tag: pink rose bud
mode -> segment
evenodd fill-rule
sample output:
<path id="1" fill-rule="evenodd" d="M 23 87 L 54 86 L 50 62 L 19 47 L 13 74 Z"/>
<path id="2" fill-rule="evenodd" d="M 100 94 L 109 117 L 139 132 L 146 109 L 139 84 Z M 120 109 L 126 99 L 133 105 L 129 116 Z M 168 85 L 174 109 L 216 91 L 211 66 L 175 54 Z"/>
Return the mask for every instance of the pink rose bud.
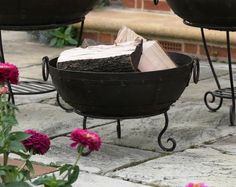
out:
<path id="1" fill-rule="evenodd" d="M 8 81 L 12 84 L 16 84 L 18 83 L 19 73 L 18 69 L 15 65 L 8 63 L 1 63 L 0 61 L 0 83 L 5 83 L 3 82 Z"/>
<path id="2" fill-rule="evenodd" d="M 44 154 L 49 150 L 50 146 L 50 141 L 49 137 L 45 134 L 37 132 L 33 130 L 29 129 L 30 130 L 26 130 L 25 133 L 32 135 L 27 139 L 23 141 L 22 142 L 26 149 L 26 150 L 34 152 L 32 153 L 34 154 L 39 154 L 43 155 Z"/>
<path id="3" fill-rule="evenodd" d="M 98 151 L 100 149 L 101 145 L 101 140 L 98 134 L 93 132 L 87 131 L 89 130 L 85 130 L 78 128 L 77 128 L 73 130 L 70 136 L 70 137 L 73 142 L 71 145 L 72 148 L 74 148 L 78 146 L 79 145 L 81 145 L 88 148 L 91 151 Z"/>

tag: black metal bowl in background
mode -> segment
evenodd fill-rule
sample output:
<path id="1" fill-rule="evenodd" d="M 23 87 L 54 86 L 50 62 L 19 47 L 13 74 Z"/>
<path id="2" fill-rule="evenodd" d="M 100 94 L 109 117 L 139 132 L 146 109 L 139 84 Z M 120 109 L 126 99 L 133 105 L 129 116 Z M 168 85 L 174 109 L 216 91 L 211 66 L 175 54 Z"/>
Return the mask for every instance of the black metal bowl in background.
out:
<path id="1" fill-rule="evenodd" d="M 174 12 L 180 17 L 189 22 L 195 24 L 204 25 L 208 25 L 212 27 L 236 27 L 236 0 L 166 0 L 169 5 Z"/>
<path id="2" fill-rule="evenodd" d="M 56 68 L 57 59 L 56 58 L 49 61 L 49 72 L 56 89 L 64 101 L 71 105 L 74 109 L 79 110 L 79 112 L 87 116 L 112 117 L 117 118 L 142 117 L 146 116 L 157 115 L 167 111 L 172 103 L 174 103 L 181 95 L 185 88 L 188 84 L 192 73 L 193 63 L 193 59 L 190 57 L 182 54 L 170 53 L 170 56 L 178 66 L 178 68 L 160 71 L 147 72 L 115 73 L 79 72 L 63 70 Z"/>
<path id="3" fill-rule="evenodd" d="M 93 7 L 98 0 L 0 0 L 0 5 L 1 9 L 0 14 L 0 26 L 28 26 L 41 25 L 39 26 L 55 24 L 56 25 L 73 23 L 81 21 L 81 18 L 87 14 Z"/>

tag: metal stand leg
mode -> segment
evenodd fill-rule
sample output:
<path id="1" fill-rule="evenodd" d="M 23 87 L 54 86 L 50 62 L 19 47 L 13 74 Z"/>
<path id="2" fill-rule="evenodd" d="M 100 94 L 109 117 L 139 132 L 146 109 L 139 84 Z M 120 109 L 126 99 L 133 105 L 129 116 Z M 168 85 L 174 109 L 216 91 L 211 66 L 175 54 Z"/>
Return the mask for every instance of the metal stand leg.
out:
<path id="1" fill-rule="evenodd" d="M 173 144 L 172 147 L 168 148 L 163 145 L 162 142 L 162 137 L 166 130 L 167 130 L 169 121 L 168 119 L 168 115 L 166 111 L 164 114 L 165 118 L 165 125 L 163 129 L 160 133 L 158 137 L 158 143 L 160 147 L 163 151 L 171 152 L 172 151 L 176 148 L 176 142 L 173 138 L 169 138 L 168 137 L 167 142 L 171 142 Z"/>
<path id="2" fill-rule="evenodd" d="M 0 61 L 1 63 L 5 63 L 4 50 L 3 51 L 2 37 L 2 33 L 0 29 Z M 13 104 L 15 104 L 14 94 L 13 93 L 11 85 L 7 80 L 7 84 L 9 92 L 8 97 L 8 101 L 12 103 Z"/>
<path id="3" fill-rule="evenodd" d="M 15 105 L 15 101 L 14 96 L 11 85 L 7 80 L 8 91 L 9 89 L 8 98 L 8 102 L 10 102 L 14 105 Z"/>
<path id="4" fill-rule="evenodd" d="M 84 26 L 85 17 L 84 17 L 80 20 L 83 20 L 81 22 L 80 33 L 79 34 L 77 47 L 79 47 L 82 43 L 82 38 Z"/>
<path id="5" fill-rule="evenodd" d="M 3 49 L 2 38 L 2 34 L 0 29 L 0 62 L 5 63 L 4 53 Z"/>
<path id="6" fill-rule="evenodd" d="M 120 119 L 117 119 L 117 136 L 120 140 L 121 138 L 121 128 Z"/>
<path id="7" fill-rule="evenodd" d="M 57 104 L 64 110 L 67 112 L 73 112 L 73 109 L 67 108 L 64 106 L 63 105 L 61 102 L 60 96 L 58 92 L 57 91 L 56 98 Z"/>
<path id="8" fill-rule="evenodd" d="M 221 87 L 215 71 L 214 68 L 209 52 L 207 45 L 207 43 L 205 37 L 204 30 L 205 29 L 201 28 L 202 42 L 203 40 L 204 47 L 209 64 L 213 75 L 217 86 L 219 90 L 220 88 L 221 90 Z M 223 102 L 223 98 L 218 98 L 220 99 L 219 104 L 215 107 L 210 106 L 209 103 L 214 103 L 216 99 L 215 94 L 214 96 L 213 92 L 210 91 L 205 94 L 204 99 L 205 104 L 209 110 L 213 111 L 215 112 L 221 108 Z M 208 99 L 208 96 L 211 96 L 211 99 Z"/>
<path id="9" fill-rule="evenodd" d="M 87 125 L 86 127 L 87 121 L 87 116 L 84 116 L 83 121 L 83 129 L 87 129 Z"/>
<path id="10" fill-rule="evenodd" d="M 235 125 L 235 100 L 234 83 L 232 69 L 231 55 L 230 42 L 230 38 L 229 31 L 226 31 L 227 44 L 228 60 L 229 72 L 230 84 L 231 88 L 232 100 L 232 106 L 230 108 L 230 123 L 232 126 Z"/>

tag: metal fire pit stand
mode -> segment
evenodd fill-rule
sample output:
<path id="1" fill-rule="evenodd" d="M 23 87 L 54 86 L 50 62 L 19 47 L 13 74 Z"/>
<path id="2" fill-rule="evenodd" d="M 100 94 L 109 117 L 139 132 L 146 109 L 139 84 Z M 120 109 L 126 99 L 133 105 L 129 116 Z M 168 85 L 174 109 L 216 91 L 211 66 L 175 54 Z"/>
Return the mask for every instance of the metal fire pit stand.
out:
<path id="1" fill-rule="evenodd" d="M 130 119 L 135 119 L 154 116 L 156 115 L 142 116 L 136 116 L 120 117 L 104 116 L 100 116 L 88 115 L 83 113 L 78 110 L 75 110 L 71 108 L 66 108 L 61 102 L 61 98 L 59 94 L 57 92 L 57 102 L 60 107 L 67 112 L 74 112 L 82 116 L 83 116 L 83 129 L 87 129 L 87 118 L 89 117 L 99 119 L 115 119 L 117 123 L 116 129 L 117 133 L 117 138 L 120 139 L 121 139 L 121 120 Z M 176 147 L 176 142 L 173 138 L 169 138 L 167 139 L 167 143 L 170 142 L 172 143 L 172 146 L 168 148 L 169 147 L 165 147 L 162 142 L 162 137 L 168 128 L 169 122 L 167 111 L 166 111 L 164 112 L 163 112 L 165 119 L 165 125 L 161 132 L 159 133 L 158 138 L 158 144 L 163 151 L 170 152 L 174 151 L 174 150 Z M 194 73 L 193 75 L 195 83 L 198 82 L 199 72 L 199 65 L 198 61 L 196 61 L 196 65 L 194 68 Z M 52 139 L 57 138 L 58 136 L 56 135 L 49 138 Z M 49 60 L 47 56 L 46 59 L 46 65 L 47 63 L 48 65 L 47 60 Z M 68 135 L 70 133 L 65 133 L 64 136 Z M 47 75 L 48 76 L 49 72 Z M 156 114 L 159 115 L 161 114 Z"/>
<path id="2" fill-rule="evenodd" d="M 230 107 L 230 125 L 233 126 L 235 125 L 235 93 L 236 95 L 234 84 L 232 68 L 231 52 L 230 43 L 230 32 L 232 32 L 236 31 L 236 27 L 228 27 L 214 26 L 201 24 L 197 24 L 191 23 L 185 20 L 184 19 L 184 23 L 187 25 L 195 27 L 199 27 L 201 30 L 202 42 L 203 40 L 204 47 L 210 67 L 212 72 L 218 89 L 214 91 L 210 91 L 206 92 L 204 96 L 204 100 L 205 104 L 209 110 L 215 112 L 220 109 L 223 103 L 223 99 L 230 99 L 232 100 L 232 104 Z M 222 31 L 226 32 L 227 51 L 228 57 L 229 76 L 230 80 L 230 88 L 222 88 L 219 81 L 214 68 L 210 55 L 207 45 L 207 42 L 205 36 L 204 29 L 206 29 Z M 219 103 L 214 107 L 209 104 L 214 103 L 216 102 L 216 98 L 219 98 Z"/>
<path id="3" fill-rule="evenodd" d="M 55 91 L 55 87 L 51 84 L 41 81 L 19 81 L 21 82 L 17 85 L 12 85 L 8 83 L 9 93 L 9 101 L 10 99 L 13 104 L 15 104 L 14 94 L 15 95 L 30 95 L 43 94 Z M 66 24 L 61 24 L 41 25 L 21 25 L 17 26 L 7 25 L 0 25 L 0 62 L 5 63 L 4 51 L 3 48 L 2 36 L 1 31 L 4 30 L 22 31 L 41 30 L 51 29 L 70 24 L 71 23 L 64 23 Z M 46 61 L 45 56 L 42 60 L 42 73 L 43 79 L 45 82 L 48 78 L 47 67 L 46 69 L 47 64 L 44 62 Z M 81 22 L 80 33 L 79 32 L 78 45 L 81 45 L 85 17 L 81 17 L 81 19 L 77 22 Z"/>
<path id="4" fill-rule="evenodd" d="M 118 117 L 120 118 L 116 117 L 98 116 L 89 116 L 80 112 L 81 111 L 76 110 L 75 112 L 78 114 L 83 116 L 83 129 L 87 129 L 87 117 L 89 117 L 101 119 L 116 119 L 117 121 L 116 132 L 117 130 L 117 136 L 120 140 L 121 138 L 121 120 L 128 119 L 135 119 L 139 118 L 150 117 L 150 116 L 140 116 Z M 168 127 L 169 121 L 167 112 L 164 112 L 165 121 L 165 125 L 161 132 L 159 133 L 158 138 L 158 144 L 163 151 L 169 152 L 173 151 L 176 147 L 176 142 L 173 138 L 169 138 L 167 139 L 167 143 L 170 142 L 172 143 L 172 146 L 170 147 L 169 148 L 164 146 L 162 142 L 162 137 L 163 135 L 166 131 Z M 150 115 L 152 116 L 154 115 Z"/>

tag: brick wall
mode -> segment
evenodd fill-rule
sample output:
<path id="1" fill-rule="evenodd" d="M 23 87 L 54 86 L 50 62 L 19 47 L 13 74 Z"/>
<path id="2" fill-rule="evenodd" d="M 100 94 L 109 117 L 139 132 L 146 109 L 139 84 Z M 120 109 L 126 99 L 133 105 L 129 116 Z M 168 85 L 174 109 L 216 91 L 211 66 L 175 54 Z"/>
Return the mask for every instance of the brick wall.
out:
<path id="1" fill-rule="evenodd" d="M 160 0 L 158 6 L 154 5 L 153 0 L 122 0 L 122 3 L 123 7 L 127 8 L 131 8 L 145 10 L 153 10 L 166 11 L 170 11 L 170 7 L 168 5 L 165 0 Z"/>
<path id="2" fill-rule="evenodd" d="M 160 45 L 167 51 L 178 52 L 200 57 L 202 59 L 206 59 L 205 51 L 202 43 L 200 42 L 193 42 L 176 40 L 172 40 L 156 39 L 158 40 Z M 112 33 L 92 32 L 85 31 L 84 35 L 83 33 L 83 38 L 87 38 L 92 39 L 98 42 L 100 42 L 106 44 L 113 44 L 116 37 L 116 34 Z M 220 45 L 209 45 L 208 47 L 210 55 L 211 55 L 213 60 L 220 60 L 227 61 L 227 51 L 226 46 Z M 235 62 L 236 60 L 236 47 L 232 46 L 232 58 Z"/>

